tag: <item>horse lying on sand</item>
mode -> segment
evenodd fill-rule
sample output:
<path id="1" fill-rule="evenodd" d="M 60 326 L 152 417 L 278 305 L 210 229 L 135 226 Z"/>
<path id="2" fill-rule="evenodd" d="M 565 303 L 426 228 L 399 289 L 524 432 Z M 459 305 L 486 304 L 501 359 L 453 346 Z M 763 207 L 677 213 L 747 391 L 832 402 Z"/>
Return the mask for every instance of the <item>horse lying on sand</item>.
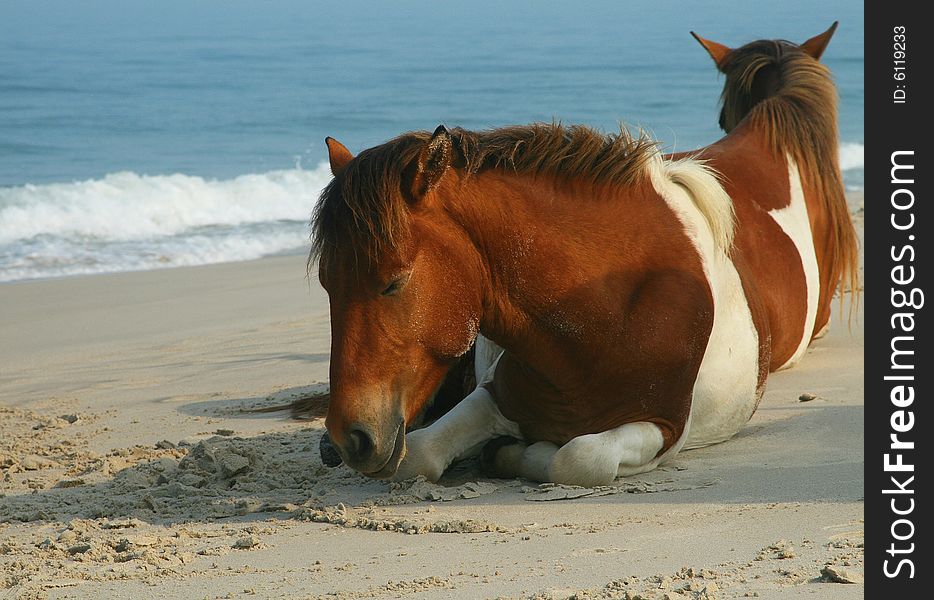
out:
<path id="1" fill-rule="evenodd" d="M 726 78 L 720 122 L 727 136 L 689 155 L 662 156 L 653 141 L 627 132 L 606 136 L 585 127 L 538 124 L 475 132 L 459 129 L 409 133 L 354 156 L 337 141 L 327 138 L 334 179 L 323 192 L 314 216 L 312 261 L 317 260 L 320 282 L 329 294 L 332 334 L 327 432 L 342 461 L 371 477 L 405 479 L 419 474 L 436 481 L 455 459 L 480 452 L 493 475 L 583 485 L 607 484 L 618 476 L 651 470 L 683 449 L 723 442 L 741 429 L 756 409 L 769 372 L 793 365 L 828 324 L 832 297 L 838 284 L 855 289 L 857 249 L 837 162 L 836 94 L 828 71 L 818 60 L 836 27 L 799 45 L 784 41 L 758 41 L 734 50 L 698 37 Z M 476 389 L 432 425 L 407 433 L 454 363 L 475 344 Z"/>

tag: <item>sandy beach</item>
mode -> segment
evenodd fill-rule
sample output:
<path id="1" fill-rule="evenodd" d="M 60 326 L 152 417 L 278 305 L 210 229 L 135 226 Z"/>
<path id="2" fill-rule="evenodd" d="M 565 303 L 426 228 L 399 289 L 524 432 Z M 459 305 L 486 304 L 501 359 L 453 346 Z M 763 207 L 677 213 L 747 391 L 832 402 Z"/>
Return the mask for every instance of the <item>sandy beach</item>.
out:
<path id="1" fill-rule="evenodd" d="M 746 428 L 729 443 L 683 453 L 661 469 L 601 488 L 575 488 L 484 478 L 472 462 L 457 464 L 438 486 L 419 480 L 394 485 L 366 479 L 344 468 L 325 469 L 317 453 L 324 420 L 297 421 L 286 412 L 256 413 L 248 410 L 286 403 L 327 386 L 329 338 L 327 297 L 314 278 L 306 280 L 304 256 L 287 256 L 242 263 L 0 284 L 0 598 L 646 598 L 860 598 L 863 555 L 863 344 L 861 312 L 849 325 L 836 316 L 830 333 L 813 345 L 799 367 L 771 375 L 763 402 Z M 861 231 L 862 194 L 849 195 Z"/>

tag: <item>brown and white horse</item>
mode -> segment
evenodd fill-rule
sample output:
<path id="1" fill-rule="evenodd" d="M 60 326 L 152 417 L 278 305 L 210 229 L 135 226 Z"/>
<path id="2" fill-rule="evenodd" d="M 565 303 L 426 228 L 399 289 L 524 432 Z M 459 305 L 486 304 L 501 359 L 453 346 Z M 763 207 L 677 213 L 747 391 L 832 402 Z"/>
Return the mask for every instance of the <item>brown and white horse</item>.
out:
<path id="1" fill-rule="evenodd" d="M 761 397 L 768 371 L 792 365 L 828 323 L 831 299 L 839 282 L 854 286 L 856 247 L 837 164 L 836 95 L 828 72 L 818 61 L 834 29 L 801 44 L 761 40 L 734 50 L 699 38 L 726 76 L 721 123 L 728 135 L 691 155 L 661 156 L 654 142 L 626 133 L 606 136 L 584 127 L 538 124 L 477 132 L 461 130 L 409 133 L 354 156 L 336 140 L 327 139 L 334 179 L 324 191 L 313 219 L 313 256 L 330 301 L 332 331 L 330 404 L 326 423 L 331 440 L 346 464 L 370 477 L 403 479 L 419 474 L 436 481 L 453 460 L 481 451 L 495 474 L 581 485 L 606 484 L 619 475 L 648 471 L 681 450 L 728 440 L 750 419 Z M 476 342 L 477 389 L 432 425 L 406 433 L 456 362 Z"/>

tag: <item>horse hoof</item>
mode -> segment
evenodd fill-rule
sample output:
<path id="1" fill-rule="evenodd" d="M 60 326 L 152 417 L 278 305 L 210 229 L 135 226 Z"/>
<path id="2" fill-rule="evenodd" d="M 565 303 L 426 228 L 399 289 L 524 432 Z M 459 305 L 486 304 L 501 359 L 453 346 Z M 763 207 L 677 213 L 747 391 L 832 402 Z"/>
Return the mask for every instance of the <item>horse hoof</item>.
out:
<path id="1" fill-rule="evenodd" d="M 332 468 L 336 467 L 342 464 L 342 459 L 334 446 L 331 442 L 330 437 L 326 431 L 322 436 L 319 443 L 319 450 L 322 462 L 326 466 Z"/>
<path id="2" fill-rule="evenodd" d="M 522 445 L 523 443 L 516 438 L 509 436 L 501 436 L 492 439 L 487 442 L 482 449 L 480 455 L 480 464 L 482 472 L 487 476 L 500 477 L 510 477 L 513 475 L 504 473 L 497 465 L 497 457 L 501 449 L 514 445 Z"/>

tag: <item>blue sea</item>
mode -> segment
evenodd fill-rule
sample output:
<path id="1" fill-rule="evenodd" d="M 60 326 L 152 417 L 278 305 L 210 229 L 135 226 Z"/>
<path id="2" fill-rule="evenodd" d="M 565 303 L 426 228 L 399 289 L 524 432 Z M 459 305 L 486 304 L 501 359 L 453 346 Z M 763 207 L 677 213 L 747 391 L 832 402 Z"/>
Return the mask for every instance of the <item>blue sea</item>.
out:
<path id="1" fill-rule="evenodd" d="M 718 100 L 723 81 L 689 30 L 733 47 L 759 38 L 784 38 L 800 43 L 838 21 L 842 22 L 823 59 L 835 75 L 840 95 L 841 162 L 847 187 L 861 190 L 863 173 L 863 8 L 856 1 L 597 1 L 593 2 L 497 1 L 446 2 L 419 0 L 318 2 L 44 1 L 0 3 L 0 281 L 238 261 L 307 249 L 308 218 L 320 190 L 330 180 L 324 136 L 332 135 L 355 152 L 412 129 L 434 129 L 439 123 L 476 129 L 536 121 L 581 123 L 612 132 L 621 122 L 648 130 L 669 151 L 689 150 L 718 139 Z"/>

